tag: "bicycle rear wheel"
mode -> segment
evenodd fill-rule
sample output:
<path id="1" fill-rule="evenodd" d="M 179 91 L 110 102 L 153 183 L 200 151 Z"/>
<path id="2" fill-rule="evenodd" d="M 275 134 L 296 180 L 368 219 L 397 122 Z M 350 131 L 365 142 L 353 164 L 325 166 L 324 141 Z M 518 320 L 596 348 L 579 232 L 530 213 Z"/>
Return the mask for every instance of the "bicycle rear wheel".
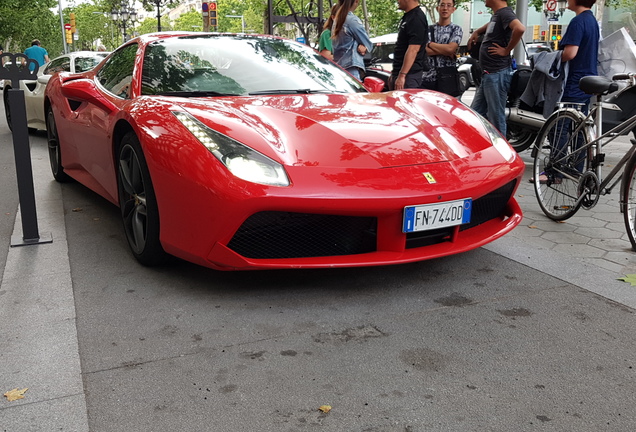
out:
<path id="1" fill-rule="evenodd" d="M 581 205 L 579 198 L 585 191 L 581 190 L 580 183 L 581 175 L 589 169 L 593 154 L 592 146 L 586 146 L 590 141 L 588 129 L 584 127 L 577 135 L 573 133 L 577 126 L 585 121 L 585 116 L 579 111 L 572 109 L 563 109 L 552 114 L 539 132 L 536 143 L 533 172 L 534 176 L 534 188 L 538 202 L 543 212 L 550 218 L 557 221 L 564 220 L 574 215 Z"/>
<path id="2" fill-rule="evenodd" d="M 634 251 L 636 251 L 636 152 L 627 163 L 623 175 L 621 190 L 623 194 L 621 203 L 622 207 L 626 230 Z"/>

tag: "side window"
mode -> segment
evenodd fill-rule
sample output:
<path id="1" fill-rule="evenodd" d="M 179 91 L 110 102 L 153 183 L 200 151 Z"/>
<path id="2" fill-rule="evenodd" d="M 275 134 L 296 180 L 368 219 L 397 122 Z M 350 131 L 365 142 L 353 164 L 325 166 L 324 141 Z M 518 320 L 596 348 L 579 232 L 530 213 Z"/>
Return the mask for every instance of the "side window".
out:
<path id="1" fill-rule="evenodd" d="M 97 74 L 97 78 L 102 86 L 108 91 L 121 98 L 126 98 L 130 97 L 129 91 L 132 80 L 137 48 L 137 44 L 132 44 L 124 47 L 113 54 L 104 65 Z"/>

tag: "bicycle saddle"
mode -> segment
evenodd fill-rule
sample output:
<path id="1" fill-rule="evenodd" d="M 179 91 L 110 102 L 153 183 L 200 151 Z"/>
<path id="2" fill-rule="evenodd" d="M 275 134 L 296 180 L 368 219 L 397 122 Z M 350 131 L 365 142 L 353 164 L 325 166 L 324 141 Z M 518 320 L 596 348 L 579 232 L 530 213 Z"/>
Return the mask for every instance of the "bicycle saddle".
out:
<path id="1" fill-rule="evenodd" d="M 597 95 L 608 94 L 617 91 L 619 87 L 617 83 L 611 80 L 601 76 L 587 76 L 580 79 L 579 84 L 579 88 L 583 91 L 588 94 Z"/>

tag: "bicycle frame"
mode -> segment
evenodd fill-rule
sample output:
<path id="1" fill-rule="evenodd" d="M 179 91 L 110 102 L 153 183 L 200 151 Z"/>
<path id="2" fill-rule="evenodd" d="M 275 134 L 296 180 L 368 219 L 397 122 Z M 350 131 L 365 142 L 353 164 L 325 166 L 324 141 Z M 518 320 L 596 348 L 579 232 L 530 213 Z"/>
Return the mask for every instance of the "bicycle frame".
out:
<path id="1" fill-rule="evenodd" d="M 580 152 L 586 151 L 593 147 L 594 159 L 591 169 L 596 176 L 599 182 L 598 194 L 603 195 L 609 194 L 622 178 L 616 175 L 622 170 L 625 164 L 632 156 L 636 151 L 636 145 L 633 145 L 604 179 L 602 173 L 602 148 L 623 134 L 623 132 L 628 131 L 636 127 L 636 115 L 622 122 L 610 130 L 596 137 L 597 131 L 602 131 L 602 113 L 603 109 L 620 110 L 616 105 L 601 101 L 601 95 L 597 95 L 597 101 L 585 118 L 580 122 L 572 133 L 574 135 L 583 132 L 583 129 L 588 129 L 589 135 L 592 139 L 586 144 L 575 151 Z M 578 205 L 584 198 L 585 194 L 581 194 L 577 202 Z M 555 161 L 557 163 L 565 160 L 567 156 Z M 575 108 L 561 108 L 558 110 L 567 109 L 581 111 Z"/>

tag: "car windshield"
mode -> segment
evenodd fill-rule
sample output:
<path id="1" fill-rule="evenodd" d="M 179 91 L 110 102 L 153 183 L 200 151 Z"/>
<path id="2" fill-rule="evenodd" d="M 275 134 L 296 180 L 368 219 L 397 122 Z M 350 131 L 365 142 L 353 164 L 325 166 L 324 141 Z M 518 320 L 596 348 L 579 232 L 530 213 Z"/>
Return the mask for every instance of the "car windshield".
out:
<path id="1" fill-rule="evenodd" d="M 286 94 L 324 92 L 350 93 L 366 91 L 363 86 L 349 75 L 308 47 L 291 41 L 266 37 L 239 35 L 204 35 L 167 38 L 149 44 L 145 50 L 142 74 L 142 95 L 164 94 L 190 96 L 209 96 Z"/>

